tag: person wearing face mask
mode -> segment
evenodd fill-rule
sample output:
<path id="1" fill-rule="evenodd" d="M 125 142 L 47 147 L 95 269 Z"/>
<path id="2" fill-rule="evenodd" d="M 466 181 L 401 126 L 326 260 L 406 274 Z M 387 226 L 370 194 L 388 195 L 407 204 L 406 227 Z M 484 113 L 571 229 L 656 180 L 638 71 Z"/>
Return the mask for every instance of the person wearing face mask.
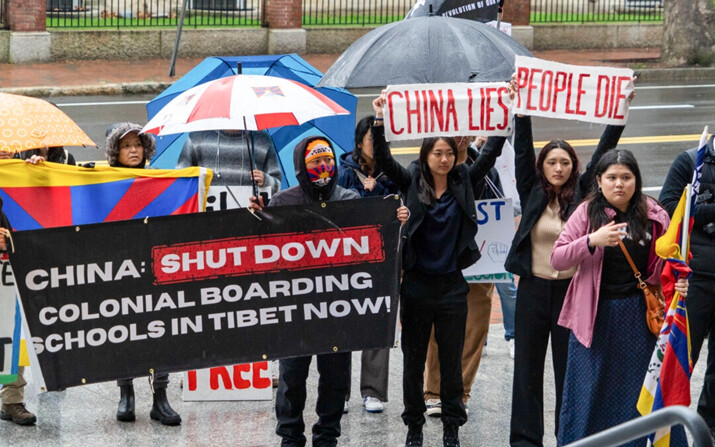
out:
<path id="1" fill-rule="evenodd" d="M 549 262 L 553 245 L 566 223 L 568 217 L 593 187 L 595 182 L 594 168 L 599 159 L 606 153 L 615 148 L 623 131 L 624 126 L 607 126 L 584 174 L 580 176 L 580 163 L 575 151 L 565 140 L 552 140 L 543 147 L 535 158 L 530 116 L 517 116 L 515 120 L 515 164 L 517 187 L 522 209 L 522 217 L 505 264 L 506 270 L 520 277 L 517 292 L 515 315 L 515 351 L 510 438 L 510 446 L 515 447 L 542 446 L 544 430 L 543 385 L 546 352 L 550 341 L 554 373 L 556 401 L 556 414 L 555 433 L 558 432 L 560 411 L 568 348 L 568 330 L 557 324 L 568 286 L 576 270 L 575 266 L 562 270 L 555 270 Z"/>
<path id="2" fill-rule="evenodd" d="M 295 148 L 293 158 L 298 185 L 279 192 L 266 205 L 262 197 L 250 197 L 250 208 L 255 211 L 261 211 L 265 206 L 275 206 L 298 205 L 328 201 L 348 200 L 361 198 L 358 193 L 339 186 L 337 180 L 339 176 L 332 144 L 324 137 L 314 136 L 303 139 Z M 351 351 L 317 355 L 317 368 L 319 373 L 318 396 L 316 407 L 318 418 L 312 429 L 312 445 L 316 447 L 334 447 L 340 434 L 340 423 L 343 413 L 345 398 L 348 389 L 351 364 Z M 280 371 L 275 405 L 277 422 L 276 433 L 282 438 L 281 446 L 305 446 L 306 442 L 303 414 L 306 396 L 306 382 L 309 372 L 312 356 L 280 359 L 279 367 Z M 397 212 L 397 218 L 403 222 L 407 220 L 408 214 L 407 208 L 401 206 Z"/>
<path id="3" fill-rule="evenodd" d="M 106 157 L 110 166 L 115 167 L 141 169 L 150 168 L 146 162 L 153 156 L 156 147 L 154 137 L 149 134 L 140 134 L 142 126 L 138 124 L 125 122 L 126 123 L 116 123 L 108 128 L 105 146 Z M 153 404 L 150 414 L 151 419 L 158 420 L 161 424 L 173 426 L 181 424 L 181 418 L 169 404 L 166 391 L 169 383 L 169 374 L 157 372 L 150 380 L 153 393 Z M 120 391 L 120 399 L 116 416 L 118 421 L 127 422 L 132 422 L 136 420 L 133 378 L 125 378 L 117 381 Z"/>

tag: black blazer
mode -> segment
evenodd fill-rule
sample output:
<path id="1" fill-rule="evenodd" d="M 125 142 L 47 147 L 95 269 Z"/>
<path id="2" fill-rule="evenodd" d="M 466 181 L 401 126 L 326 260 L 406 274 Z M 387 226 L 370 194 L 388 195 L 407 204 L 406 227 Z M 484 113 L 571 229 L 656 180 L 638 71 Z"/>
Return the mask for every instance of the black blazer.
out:
<path id="1" fill-rule="evenodd" d="M 457 165 L 448 175 L 448 187 L 462 211 L 462 223 L 457 242 L 457 266 L 461 269 L 467 268 L 480 258 L 479 250 L 474 239 L 478 229 L 477 218 L 473 190 L 476 183 L 483 179 L 494 164 L 502 149 L 505 137 L 490 137 L 482 152 L 484 157 L 479 157 L 469 168 L 464 164 Z M 376 162 L 406 197 L 406 204 L 411 214 L 406 226 L 406 234 L 407 242 L 403 251 L 403 268 L 410 271 L 414 266 L 418 255 L 412 244 L 412 236 L 422 222 L 427 211 L 427 205 L 421 202 L 418 197 L 420 173 L 418 161 L 413 161 L 408 168 L 402 167 L 392 156 L 384 135 L 384 126 L 373 126 L 372 130 L 374 155 Z"/>
<path id="2" fill-rule="evenodd" d="M 532 266 L 530 233 L 548 205 L 548 196 L 537 176 L 536 167 L 536 161 L 530 116 L 515 117 L 515 171 L 518 191 L 522 209 L 522 217 L 511 246 L 505 265 L 506 270 L 515 274 L 526 277 L 531 276 Z M 589 193 L 595 184 L 595 165 L 606 152 L 615 148 L 625 127 L 608 125 L 605 129 L 593 154 L 585 170 L 579 177 L 572 202 L 568 205 L 567 216 L 571 214 Z"/>

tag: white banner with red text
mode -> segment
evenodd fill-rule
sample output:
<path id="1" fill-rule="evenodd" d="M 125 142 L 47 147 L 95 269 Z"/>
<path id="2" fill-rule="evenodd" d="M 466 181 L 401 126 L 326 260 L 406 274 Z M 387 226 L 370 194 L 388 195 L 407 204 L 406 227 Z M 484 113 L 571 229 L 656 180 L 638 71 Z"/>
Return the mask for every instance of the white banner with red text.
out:
<path id="1" fill-rule="evenodd" d="M 523 56 L 516 56 L 515 64 L 517 88 L 517 94 L 514 102 L 513 113 L 615 125 L 623 125 L 627 122 L 629 107 L 629 95 L 634 91 L 633 70 L 628 69 L 570 65 Z"/>
<path id="2" fill-rule="evenodd" d="M 511 111 L 512 101 L 509 95 L 508 85 L 503 82 L 488 83 L 409 84 L 388 86 L 386 90 L 386 103 L 384 107 L 385 135 L 387 141 L 422 139 L 428 137 L 473 135 L 496 136 L 506 136 L 512 134 L 513 118 Z"/>

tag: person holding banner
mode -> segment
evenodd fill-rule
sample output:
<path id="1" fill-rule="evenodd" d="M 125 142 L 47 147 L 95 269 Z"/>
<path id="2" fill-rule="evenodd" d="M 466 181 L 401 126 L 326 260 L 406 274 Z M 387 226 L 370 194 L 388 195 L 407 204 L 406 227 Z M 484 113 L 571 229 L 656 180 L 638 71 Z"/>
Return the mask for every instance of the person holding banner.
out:
<path id="1" fill-rule="evenodd" d="M 343 188 L 337 184 L 338 173 L 333 146 L 328 139 L 318 136 L 312 136 L 304 139 L 295 146 L 293 158 L 298 185 L 279 192 L 270 201 L 268 206 L 298 205 L 319 202 L 357 199 L 361 197 L 357 192 Z M 312 445 L 318 447 L 332 447 L 337 445 L 337 439 L 340 435 L 340 425 L 349 384 L 349 377 L 351 373 L 351 351 L 316 355 L 319 375 L 317 408 L 318 420 L 312 428 Z M 277 422 L 276 432 L 282 439 L 281 446 L 305 446 L 306 442 L 303 414 L 306 396 L 306 383 L 312 356 L 280 359 L 279 381 L 275 403 Z M 265 205 L 263 196 L 257 197 L 251 196 L 249 208 L 254 211 L 261 211 Z M 404 223 L 408 217 L 408 210 L 404 206 L 397 209 L 397 218 Z"/>
<path id="2" fill-rule="evenodd" d="M 355 145 L 352 152 L 342 154 L 340 158 L 340 172 L 338 180 L 338 185 L 356 192 L 362 197 L 376 197 L 399 193 L 397 187 L 380 169 L 375 162 L 373 152 L 372 136 L 369 130 L 375 118 L 372 114 L 364 117 L 357 123 L 355 133 Z M 390 349 L 376 349 L 361 352 L 361 372 L 360 389 L 365 411 L 372 413 L 379 413 L 384 411 L 384 402 L 388 402 L 389 364 Z M 346 396 L 345 411 L 347 411 L 350 397 L 350 384 L 348 384 L 348 392 Z"/>
<path id="3" fill-rule="evenodd" d="M 25 426 L 35 424 L 37 417 L 27 409 L 24 403 L 24 388 L 27 383 L 24 378 L 24 366 L 19 366 L 18 371 L 17 380 L 10 383 L 4 384 L 0 390 L 0 419 L 14 422 L 16 424 Z M 0 252 L 6 252 L 8 247 L 7 239 L 4 233 L 12 228 L 8 219 L 2 210 L 2 199 L 0 199 Z M 8 151 L 0 151 L 0 159 L 9 159 L 14 155 Z"/>
<path id="4" fill-rule="evenodd" d="M 505 264 L 507 271 L 520 276 L 515 309 L 515 355 L 510 436 L 511 447 L 542 446 L 544 432 L 543 413 L 543 383 L 546 352 L 550 339 L 554 372 L 556 403 L 555 434 L 558 430 L 568 347 L 568 331 L 557 324 L 567 289 L 577 268 L 573 267 L 561 271 L 553 269 L 548 261 L 554 243 L 570 215 L 593 186 L 595 165 L 604 154 L 615 148 L 625 127 L 607 125 L 584 175 L 580 175 L 579 159 L 571 146 L 563 140 L 552 140 L 542 148 L 537 158 L 534 151 L 531 117 L 517 115 L 515 123 L 515 163 L 517 186 L 522 208 L 522 217 Z"/>
<path id="5" fill-rule="evenodd" d="M 106 157 L 110 166 L 115 167 L 144 169 L 149 167 L 146 162 L 153 156 L 156 146 L 154 138 L 151 134 L 141 133 L 142 126 L 134 123 L 116 123 L 108 129 L 105 147 Z M 150 414 L 151 419 L 157 420 L 164 425 L 175 426 L 181 423 L 181 416 L 173 410 L 168 401 L 166 390 L 169 383 L 169 374 L 157 372 L 151 376 L 149 380 L 153 393 L 153 404 Z M 116 381 L 120 391 L 120 399 L 116 416 L 118 421 L 127 422 L 132 422 L 136 420 L 133 378 L 127 378 Z"/>
<path id="6" fill-rule="evenodd" d="M 701 168 L 700 184 L 690 236 L 690 250 L 693 256 L 689 263 L 694 275 L 690 279 L 689 293 L 687 303 L 691 342 L 691 353 L 693 364 L 697 363 L 704 340 L 708 336 L 708 356 L 704 382 L 698 403 L 697 410 L 709 426 L 711 434 L 715 440 L 715 300 L 712 295 L 715 290 L 715 151 L 714 138 L 712 134 L 706 144 L 705 154 Z M 676 157 L 669 170 L 659 197 L 660 201 L 671 216 L 675 211 L 685 186 L 693 180 L 698 147 L 683 152 Z"/>
<path id="7" fill-rule="evenodd" d="M 483 350 L 486 344 L 487 336 L 490 323 L 492 296 L 494 289 L 494 285 L 490 283 L 470 283 L 467 298 L 467 319 L 462 357 L 463 401 L 467 412 L 467 404 L 480 363 Z M 473 184 L 473 192 L 476 200 L 485 200 L 498 198 L 502 195 L 499 175 L 494 167 L 498 155 L 493 152 L 481 151 L 488 138 L 479 139 L 480 145 L 471 146 L 472 136 L 460 136 L 455 138 L 457 145 L 457 164 L 464 163 L 467 167 L 476 163 L 481 164 L 488 170 L 487 175 Z M 428 416 L 441 417 L 440 384 L 440 366 L 437 343 L 432 330 L 428 347 L 424 378 L 424 398 Z"/>
<path id="8" fill-rule="evenodd" d="M 405 409 L 401 416 L 408 428 L 406 446 L 421 446 L 423 442 L 422 428 L 425 422 L 426 405 L 423 396 L 423 376 L 430 334 L 433 324 L 438 348 L 441 374 L 440 393 L 445 447 L 459 446 L 458 429 L 467 419 L 463 398 L 462 359 L 467 313 L 467 295 L 470 290 L 460 270 L 475 263 L 480 256 L 475 239 L 478 223 L 473 191 L 476 183 L 480 182 L 494 163 L 475 163 L 469 167 L 464 164 L 457 164 L 457 145 L 453 137 L 431 137 L 423 140 L 418 159 L 407 168 L 402 167 L 392 156 L 385 139 L 385 127 L 383 123 L 383 108 L 387 101 L 384 93 L 372 102 L 376 117 L 372 127 L 372 134 L 375 156 L 378 164 L 406 196 L 406 203 L 412 215 L 406 226 L 407 240 L 403 253 L 403 275 L 400 300 L 402 331 L 402 348 L 404 356 L 403 395 Z M 491 137 L 484 151 L 498 157 L 506 137 Z"/>
<path id="9" fill-rule="evenodd" d="M 550 260 L 554 269 L 561 271 L 578 268 L 569 286 L 558 324 L 571 331 L 558 437 L 558 445 L 565 445 L 640 416 L 636 406 L 656 339 L 647 326 L 645 299 L 624 252 L 619 245 L 621 240 L 646 283 L 658 286 L 664 262 L 655 252 L 655 241 L 665 233 L 669 223 L 668 214 L 656 201 L 642 193 L 642 178 L 636 159 L 630 151 L 617 149 L 604 155 L 595 167 L 595 176 L 598 186 L 572 214 L 553 248 Z M 687 445 L 682 427 L 674 427 L 671 433 L 671 446 Z M 675 289 L 685 298 L 689 281 L 682 278 L 675 283 Z M 644 437 L 626 445 L 631 446 L 645 446 L 649 441 Z"/>

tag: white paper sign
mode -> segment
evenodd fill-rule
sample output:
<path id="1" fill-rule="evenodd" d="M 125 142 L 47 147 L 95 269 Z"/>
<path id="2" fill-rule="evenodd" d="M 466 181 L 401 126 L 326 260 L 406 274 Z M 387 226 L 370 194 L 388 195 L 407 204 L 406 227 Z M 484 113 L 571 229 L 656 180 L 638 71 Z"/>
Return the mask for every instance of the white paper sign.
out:
<path id="1" fill-rule="evenodd" d="M 251 186 L 218 186 L 210 185 L 207 200 L 206 211 L 216 211 L 240 208 L 246 208 L 250 205 L 249 197 L 253 196 L 253 191 Z M 271 188 L 267 186 L 257 188 L 260 193 L 266 193 L 269 199 L 271 196 Z"/>
<path id="2" fill-rule="evenodd" d="M 189 371 L 184 373 L 184 383 L 182 397 L 183 401 L 228 401 L 251 400 L 271 400 L 273 395 L 271 371 L 272 362 L 265 361 L 251 364 L 245 364 Z"/>
<path id="3" fill-rule="evenodd" d="M 517 95 L 514 101 L 514 113 L 616 125 L 625 125 L 628 116 L 629 106 L 628 96 L 634 91 L 633 70 L 628 69 L 570 65 L 523 56 L 516 56 L 515 64 L 517 87 Z"/>
<path id="4" fill-rule="evenodd" d="M 386 141 L 418 139 L 439 136 L 481 135 L 488 136 L 498 135 L 502 136 L 511 135 L 513 127 L 513 117 L 510 109 L 512 104 L 507 84 L 503 82 L 488 83 L 413 84 L 388 86 L 386 92 L 387 101 L 384 107 L 385 133 Z"/>
<path id="5" fill-rule="evenodd" d="M 467 281 L 474 277 L 484 275 L 505 274 L 504 264 L 515 233 L 515 225 L 511 198 L 495 199 L 475 201 L 479 228 L 475 238 L 481 254 L 479 261 L 462 272 Z"/>
<path id="6" fill-rule="evenodd" d="M 9 262 L 3 259 L 0 263 L 0 349 L 0 375 L 8 375 L 17 373 L 17 362 L 19 354 L 19 333 L 20 327 L 18 324 L 16 309 L 17 310 L 14 280 Z"/>
<path id="7" fill-rule="evenodd" d="M 510 36 L 512 35 L 512 24 L 508 22 L 501 22 L 499 23 L 499 27 L 498 29 L 502 32 Z M 493 28 L 497 28 L 497 22 L 498 21 L 495 20 L 487 22 L 485 24 Z"/>

